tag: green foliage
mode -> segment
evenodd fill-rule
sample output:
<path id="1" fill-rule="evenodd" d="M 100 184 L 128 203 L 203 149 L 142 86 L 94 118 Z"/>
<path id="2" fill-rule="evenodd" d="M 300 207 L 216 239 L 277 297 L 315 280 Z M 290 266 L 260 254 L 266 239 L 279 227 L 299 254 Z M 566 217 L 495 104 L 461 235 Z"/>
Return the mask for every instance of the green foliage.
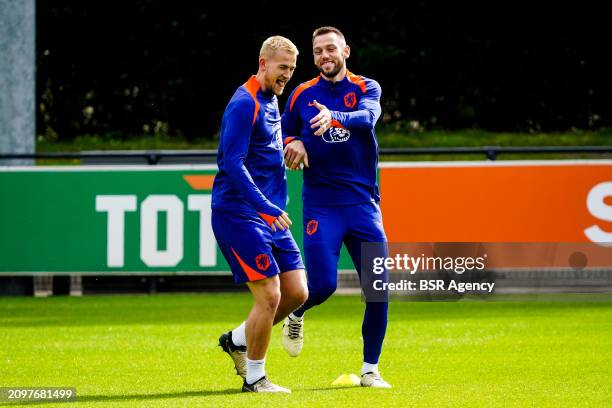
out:
<path id="1" fill-rule="evenodd" d="M 492 132 L 480 130 L 448 131 L 420 131 L 419 128 L 411 129 L 409 125 L 400 126 L 390 125 L 383 125 L 377 128 L 379 143 L 381 147 L 453 147 L 464 146 L 468 147 L 489 146 L 579 146 L 612 145 L 612 130 L 605 130 L 596 132 L 588 131 L 581 131 L 558 133 L 520 133 Z"/>
<path id="2" fill-rule="evenodd" d="M 391 148 L 408 148 L 502 146 L 589 146 L 612 145 L 612 130 L 604 130 L 596 132 L 580 131 L 561 133 L 498 133 L 479 130 L 449 131 L 423 131 L 407 122 L 402 125 L 381 125 L 376 129 L 380 147 Z M 71 140 L 57 140 L 51 141 L 46 138 L 39 138 L 37 145 L 37 152 L 89 151 L 94 150 L 165 150 L 216 149 L 218 144 L 218 134 L 212 138 L 190 139 L 178 136 L 159 135 L 122 138 L 112 134 L 100 135 L 83 135 Z M 485 158 L 483 154 L 446 154 L 442 155 L 410 155 L 382 156 L 380 160 L 387 161 L 481 160 Z M 500 155 L 499 159 L 511 160 L 528 159 L 592 159 L 611 158 L 611 154 L 508 154 Z M 79 160 L 39 160 L 37 164 L 79 164 Z"/>
<path id="3" fill-rule="evenodd" d="M 79 136 L 72 140 L 50 141 L 43 138 L 38 140 L 37 147 L 37 152 L 58 152 L 81 151 L 104 150 L 171 150 L 194 149 L 216 149 L 219 141 L 210 139 L 197 139 L 189 140 L 178 136 L 174 137 L 166 135 L 145 136 L 128 138 L 121 138 L 115 137 L 111 134 L 101 136 L 97 135 L 85 135 Z"/>

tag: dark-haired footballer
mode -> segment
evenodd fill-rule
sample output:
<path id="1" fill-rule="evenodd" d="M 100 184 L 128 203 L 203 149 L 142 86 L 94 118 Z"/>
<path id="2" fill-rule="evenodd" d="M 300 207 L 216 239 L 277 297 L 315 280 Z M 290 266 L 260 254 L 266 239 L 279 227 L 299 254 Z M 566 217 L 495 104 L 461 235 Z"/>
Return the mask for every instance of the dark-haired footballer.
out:
<path id="1" fill-rule="evenodd" d="M 351 52 L 343 34 L 335 27 L 321 27 L 314 31 L 312 39 L 314 62 L 321 75 L 298 86 L 290 96 L 283 114 L 282 125 L 285 147 L 285 160 L 288 167 L 296 169 L 303 164 L 303 202 L 304 248 L 307 271 L 309 296 L 306 302 L 285 319 L 282 335 L 282 344 L 291 356 L 298 356 L 303 344 L 303 318 L 306 311 L 323 302 L 333 294 L 337 286 L 337 267 L 341 247 L 344 243 L 361 278 L 361 243 L 366 242 L 387 243 L 379 204 L 380 198 L 377 182 L 378 147 L 374 127 L 381 113 L 381 88 L 376 81 L 351 73 L 345 64 Z M 377 302 L 367 301 L 362 325 L 363 347 L 363 359 L 361 385 L 367 387 L 390 388 L 380 375 L 378 365 L 387 326 L 388 301 Z"/>

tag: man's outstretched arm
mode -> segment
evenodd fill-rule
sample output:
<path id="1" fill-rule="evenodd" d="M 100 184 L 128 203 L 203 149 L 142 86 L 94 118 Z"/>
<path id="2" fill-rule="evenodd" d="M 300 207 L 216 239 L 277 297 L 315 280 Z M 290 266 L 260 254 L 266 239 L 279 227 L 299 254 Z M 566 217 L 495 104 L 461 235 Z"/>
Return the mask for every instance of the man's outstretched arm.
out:
<path id="1" fill-rule="evenodd" d="M 366 93 L 361 97 L 356 110 L 351 112 L 330 111 L 332 120 L 339 122 L 342 126 L 349 129 L 354 128 L 373 128 L 381 114 L 380 98 L 381 96 L 381 87 L 376 81 L 368 80 L 366 84 Z"/>

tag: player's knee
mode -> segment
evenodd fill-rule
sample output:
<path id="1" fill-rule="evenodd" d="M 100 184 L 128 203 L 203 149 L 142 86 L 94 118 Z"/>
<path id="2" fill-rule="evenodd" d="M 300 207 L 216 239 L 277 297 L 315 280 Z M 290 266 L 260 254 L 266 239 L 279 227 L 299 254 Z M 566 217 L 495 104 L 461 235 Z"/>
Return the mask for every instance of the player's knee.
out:
<path id="1" fill-rule="evenodd" d="M 309 294 L 307 286 L 303 285 L 301 285 L 295 292 L 293 298 L 294 299 L 296 308 L 300 306 L 305 303 L 308 298 Z"/>
<path id="2" fill-rule="evenodd" d="M 286 303 L 293 309 L 297 309 L 305 303 L 308 298 L 308 289 L 306 285 L 297 285 L 286 291 L 282 293 Z"/>
<path id="3" fill-rule="evenodd" d="M 278 307 L 281 298 L 281 294 L 279 286 L 272 286 L 266 289 L 261 297 L 259 302 L 261 306 L 271 313 L 275 313 Z"/>

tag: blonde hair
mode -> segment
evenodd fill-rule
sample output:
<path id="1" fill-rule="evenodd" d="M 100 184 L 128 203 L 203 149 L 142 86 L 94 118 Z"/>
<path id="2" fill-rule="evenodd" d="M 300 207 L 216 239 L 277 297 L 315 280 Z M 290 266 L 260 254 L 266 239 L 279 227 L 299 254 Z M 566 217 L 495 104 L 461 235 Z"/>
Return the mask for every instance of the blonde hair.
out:
<path id="1" fill-rule="evenodd" d="M 279 50 L 283 50 L 293 55 L 297 56 L 299 52 L 296 46 L 288 39 L 282 36 L 273 36 L 268 38 L 264 41 L 260 50 L 260 57 L 269 57 Z"/>

